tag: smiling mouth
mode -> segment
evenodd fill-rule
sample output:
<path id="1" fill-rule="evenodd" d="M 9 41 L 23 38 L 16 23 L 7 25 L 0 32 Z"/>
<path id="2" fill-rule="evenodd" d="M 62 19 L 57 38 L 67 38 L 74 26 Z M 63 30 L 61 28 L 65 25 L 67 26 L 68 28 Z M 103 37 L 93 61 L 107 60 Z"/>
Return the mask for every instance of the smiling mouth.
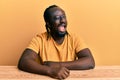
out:
<path id="1" fill-rule="evenodd" d="M 61 24 L 60 26 L 59 24 L 58 30 L 61 32 L 65 32 L 66 31 L 66 27 L 65 24 Z"/>
<path id="2" fill-rule="evenodd" d="M 65 30 L 66 30 L 64 26 L 59 26 L 58 29 L 60 32 L 65 32 Z"/>

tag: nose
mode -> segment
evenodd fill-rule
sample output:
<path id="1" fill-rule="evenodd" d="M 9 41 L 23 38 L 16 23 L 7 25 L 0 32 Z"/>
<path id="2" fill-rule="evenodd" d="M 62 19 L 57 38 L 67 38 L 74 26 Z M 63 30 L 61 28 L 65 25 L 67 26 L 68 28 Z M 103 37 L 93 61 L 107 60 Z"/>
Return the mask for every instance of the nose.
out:
<path id="1" fill-rule="evenodd" d="M 62 17 L 60 17 L 60 22 L 65 22 L 66 21 L 65 17 L 60 16 Z"/>

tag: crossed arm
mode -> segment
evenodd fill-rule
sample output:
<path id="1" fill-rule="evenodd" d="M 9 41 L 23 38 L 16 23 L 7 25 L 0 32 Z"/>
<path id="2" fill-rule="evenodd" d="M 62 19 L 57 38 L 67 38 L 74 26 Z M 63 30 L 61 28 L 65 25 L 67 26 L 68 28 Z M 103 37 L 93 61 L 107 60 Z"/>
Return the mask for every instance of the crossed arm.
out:
<path id="1" fill-rule="evenodd" d="M 77 54 L 78 60 L 65 62 L 59 62 L 47 61 L 42 64 L 36 62 L 36 59 L 40 59 L 40 58 L 33 50 L 27 49 L 24 51 L 20 59 L 18 64 L 18 68 L 24 71 L 30 72 L 33 73 L 47 75 L 54 78 L 60 79 L 64 79 L 68 77 L 70 72 L 69 70 L 81 70 L 92 69 L 96 66 L 95 65 L 94 59 L 89 49 L 87 48 L 85 49 L 84 49 L 78 52 Z"/>

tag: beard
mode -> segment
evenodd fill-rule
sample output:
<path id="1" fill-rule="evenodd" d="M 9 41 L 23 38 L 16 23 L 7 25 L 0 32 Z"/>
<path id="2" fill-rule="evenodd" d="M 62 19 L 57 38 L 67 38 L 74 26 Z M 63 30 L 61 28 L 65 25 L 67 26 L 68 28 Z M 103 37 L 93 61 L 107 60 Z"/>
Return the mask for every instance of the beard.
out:
<path id="1" fill-rule="evenodd" d="M 63 32 L 56 30 L 55 30 L 51 32 L 51 35 L 53 35 L 60 38 L 64 37 L 67 33 L 67 31 Z"/>
<path id="2" fill-rule="evenodd" d="M 66 35 L 67 31 L 64 32 L 56 31 L 54 32 L 57 37 L 64 37 Z"/>
<path id="3" fill-rule="evenodd" d="M 61 38 L 65 36 L 67 34 L 66 25 L 65 23 L 60 23 L 62 24 L 58 25 L 57 29 L 56 27 L 49 27 L 51 35 L 56 37 Z"/>

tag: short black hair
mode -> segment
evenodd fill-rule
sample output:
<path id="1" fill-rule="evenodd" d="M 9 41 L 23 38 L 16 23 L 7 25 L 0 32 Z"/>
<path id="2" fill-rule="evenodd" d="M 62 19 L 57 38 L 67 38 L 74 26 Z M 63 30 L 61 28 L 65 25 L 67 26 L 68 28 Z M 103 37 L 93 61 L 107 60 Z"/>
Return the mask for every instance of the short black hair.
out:
<path id="1" fill-rule="evenodd" d="M 44 16 L 45 23 L 46 22 L 50 22 L 50 11 L 49 11 L 51 8 L 58 7 L 57 5 L 53 5 L 49 6 L 49 7 L 45 9 L 44 13 L 43 17 Z M 47 24 L 45 24 L 46 30 L 48 34 L 47 37 L 47 41 L 50 35 L 50 30 Z"/>
<path id="2" fill-rule="evenodd" d="M 55 7 L 59 7 L 56 5 L 53 5 L 49 6 L 49 7 L 45 9 L 44 14 L 44 18 L 45 22 L 49 22 L 50 16 L 49 8 L 50 9 Z"/>
<path id="3" fill-rule="evenodd" d="M 50 20 L 50 11 L 48 11 L 52 8 L 57 7 L 61 8 L 60 7 L 56 5 L 53 5 L 49 6 L 49 7 L 45 9 L 44 13 L 43 17 L 44 16 L 45 23 L 46 22 L 48 22 L 49 24 Z M 47 37 L 47 41 L 50 35 L 50 29 L 48 25 L 46 23 L 45 26 L 48 34 Z M 68 34 L 68 33 L 67 32 L 67 34 Z"/>

